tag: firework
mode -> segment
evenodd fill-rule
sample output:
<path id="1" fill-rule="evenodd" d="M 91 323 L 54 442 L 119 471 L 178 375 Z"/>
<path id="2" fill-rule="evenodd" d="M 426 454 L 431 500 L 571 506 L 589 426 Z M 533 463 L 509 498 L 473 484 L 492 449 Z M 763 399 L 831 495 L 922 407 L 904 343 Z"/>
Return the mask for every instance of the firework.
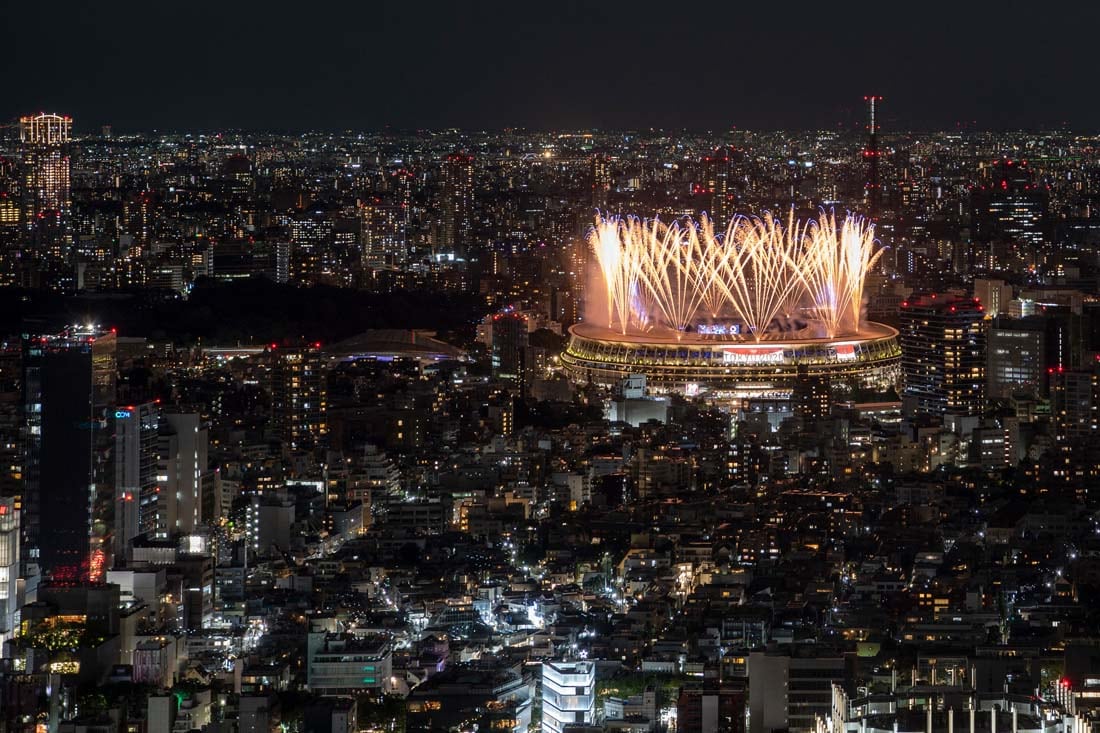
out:
<path id="1" fill-rule="evenodd" d="M 685 219 L 666 224 L 658 219 L 644 220 L 634 217 L 598 217 L 588 237 L 606 289 L 606 315 L 608 327 L 626 333 L 664 328 L 682 334 L 713 322 L 730 321 L 745 340 L 767 340 L 791 329 L 788 323 L 817 324 L 824 337 L 859 333 L 865 277 L 880 257 L 872 226 L 849 214 L 839 225 L 833 212 L 823 212 L 817 220 L 798 222 L 791 211 L 785 224 L 768 213 L 761 217 L 735 217 L 725 232 L 717 233 L 705 215 L 698 221 Z"/>

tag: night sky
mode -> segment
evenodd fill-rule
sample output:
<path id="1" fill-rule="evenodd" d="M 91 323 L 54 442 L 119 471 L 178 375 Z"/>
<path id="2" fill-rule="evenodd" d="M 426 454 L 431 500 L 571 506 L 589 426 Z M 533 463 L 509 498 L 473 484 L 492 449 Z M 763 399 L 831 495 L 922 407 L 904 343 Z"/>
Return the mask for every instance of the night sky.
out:
<path id="1" fill-rule="evenodd" d="M 254 130 L 425 128 L 688 128 L 693 130 L 858 127 L 865 93 L 885 95 L 885 129 L 953 129 L 960 123 L 992 130 L 1061 126 L 1088 131 L 1100 129 L 1100 100 L 1096 93 L 1100 54 L 1100 2 L 893 2 L 865 3 L 745 2 L 511 2 L 267 1 L 34 2 L 9 0 L 4 10 L 4 91 L 0 98 L 0 120 L 39 110 L 72 114 L 79 134 L 110 122 L 118 131 L 246 128 Z"/>

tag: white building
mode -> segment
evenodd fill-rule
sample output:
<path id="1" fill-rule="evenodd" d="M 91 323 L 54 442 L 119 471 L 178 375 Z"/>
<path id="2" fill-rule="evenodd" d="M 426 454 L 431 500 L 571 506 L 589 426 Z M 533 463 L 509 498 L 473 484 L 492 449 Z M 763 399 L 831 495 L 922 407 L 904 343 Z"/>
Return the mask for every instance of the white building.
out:
<path id="1" fill-rule="evenodd" d="M 560 733 L 567 724 L 595 724 L 595 667 L 592 662 L 584 661 L 562 662 L 545 662 L 542 666 L 542 693 L 543 733 Z"/>

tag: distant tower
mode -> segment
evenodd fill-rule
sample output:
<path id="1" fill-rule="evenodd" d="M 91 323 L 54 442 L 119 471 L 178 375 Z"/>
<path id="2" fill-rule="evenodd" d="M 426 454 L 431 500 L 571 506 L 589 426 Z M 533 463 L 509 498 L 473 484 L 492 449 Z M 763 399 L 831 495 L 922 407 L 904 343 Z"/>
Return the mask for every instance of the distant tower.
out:
<path id="1" fill-rule="evenodd" d="M 473 179 L 473 156 L 462 152 L 455 152 L 446 157 L 443 168 L 444 185 L 443 198 L 443 248 L 457 257 L 465 258 L 469 251 L 472 227 Z"/>
<path id="2" fill-rule="evenodd" d="M 591 160 L 592 192 L 592 208 L 606 213 L 609 203 L 609 197 L 611 186 L 610 159 L 606 154 L 596 153 Z"/>
<path id="3" fill-rule="evenodd" d="M 735 153 L 733 149 L 727 146 L 721 146 L 705 159 L 705 191 L 709 196 L 709 216 L 717 231 L 723 231 L 729 223 L 736 197 L 731 182 L 732 174 L 731 170 Z"/>
<path id="4" fill-rule="evenodd" d="M 863 157 L 867 165 L 867 179 L 865 185 L 864 197 L 869 215 L 873 218 L 878 215 L 881 198 L 881 188 L 879 170 L 879 164 L 880 152 L 878 144 L 878 125 L 876 117 L 876 104 L 882 100 L 882 96 L 874 95 L 864 96 L 868 106 L 867 144 L 863 151 Z"/>
<path id="5" fill-rule="evenodd" d="M 54 262 L 64 261 L 67 257 L 67 230 L 71 205 L 69 144 L 71 137 L 72 119 L 67 116 L 43 113 L 35 116 L 26 116 L 19 119 L 23 162 L 23 221 L 38 249 L 38 255 L 46 257 Z"/>

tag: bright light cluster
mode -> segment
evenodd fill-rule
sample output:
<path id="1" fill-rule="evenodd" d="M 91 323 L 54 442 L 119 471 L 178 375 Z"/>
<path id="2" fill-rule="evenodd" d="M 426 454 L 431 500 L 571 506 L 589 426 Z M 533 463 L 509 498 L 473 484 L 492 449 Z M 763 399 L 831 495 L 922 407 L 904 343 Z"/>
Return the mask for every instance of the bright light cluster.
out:
<path id="1" fill-rule="evenodd" d="M 883 252 L 876 245 L 873 226 L 850 214 L 839 225 L 833 212 L 823 212 L 817 220 L 797 221 L 791 211 L 785 225 L 769 213 L 761 217 L 735 217 L 725 232 L 716 234 L 713 223 L 704 215 L 699 221 L 686 219 L 669 224 L 632 217 L 598 217 L 588 237 L 606 287 L 608 327 L 625 333 L 664 327 L 680 334 L 723 319 L 739 322 L 743 339 L 759 341 L 782 335 L 784 324 L 799 318 L 820 324 L 821 337 L 859 333 L 865 277 Z"/>

